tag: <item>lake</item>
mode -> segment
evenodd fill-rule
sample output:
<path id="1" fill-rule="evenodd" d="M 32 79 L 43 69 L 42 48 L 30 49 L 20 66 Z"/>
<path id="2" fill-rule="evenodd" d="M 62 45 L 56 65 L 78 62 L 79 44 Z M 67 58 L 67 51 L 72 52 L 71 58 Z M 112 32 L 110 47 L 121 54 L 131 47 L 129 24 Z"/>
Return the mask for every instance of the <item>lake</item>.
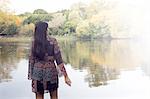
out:
<path id="1" fill-rule="evenodd" d="M 75 41 L 59 41 L 60 49 L 61 47 L 62 54 L 65 64 L 66 69 L 72 81 L 72 86 L 70 87 L 65 84 L 62 77 L 59 80 L 59 95 L 60 99 L 150 99 L 150 45 L 146 41 L 134 40 L 110 40 L 88 41 Z M 35 99 L 35 95 L 31 90 L 31 81 L 27 80 L 28 62 L 28 56 L 30 48 L 30 43 L 0 43 L 0 99 Z M 45 94 L 45 99 L 49 99 L 49 94 Z"/>

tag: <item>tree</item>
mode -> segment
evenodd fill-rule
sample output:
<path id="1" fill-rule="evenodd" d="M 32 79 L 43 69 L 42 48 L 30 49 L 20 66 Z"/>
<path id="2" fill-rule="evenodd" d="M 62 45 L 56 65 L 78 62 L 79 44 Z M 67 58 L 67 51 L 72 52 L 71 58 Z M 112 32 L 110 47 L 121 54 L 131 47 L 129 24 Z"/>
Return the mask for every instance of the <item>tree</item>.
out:
<path id="1" fill-rule="evenodd" d="M 75 4 L 73 4 L 71 8 L 72 11 L 77 11 L 78 12 L 78 16 L 80 16 L 80 18 L 85 19 L 87 18 L 87 14 L 88 14 L 86 11 L 86 9 L 89 7 L 87 5 L 81 2 Z"/>
<path id="2" fill-rule="evenodd" d="M 29 12 L 26 12 L 17 16 L 22 17 L 27 17 L 33 14 Z"/>
<path id="3" fill-rule="evenodd" d="M 17 34 L 17 27 L 15 23 L 12 23 L 6 27 L 3 32 L 0 33 L 4 34 L 11 35 Z"/>
<path id="4" fill-rule="evenodd" d="M 31 24 L 22 25 L 18 30 L 18 35 L 21 36 L 33 36 L 35 26 L 32 22 Z"/>
<path id="5" fill-rule="evenodd" d="M 47 11 L 46 11 L 42 9 L 37 9 L 35 10 L 34 10 L 33 14 L 48 14 Z"/>
<path id="6" fill-rule="evenodd" d="M 17 30 L 18 26 L 20 23 L 17 16 L 13 15 L 11 15 L 11 14 L 6 12 L 0 11 L 0 34 L 3 35 L 12 35 L 17 33 Z"/>
<path id="7" fill-rule="evenodd" d="M 32 23 L 35 24 L 40 21 L 47 21 L 48 22 L 52 20 L 50 19 L 54 18 L 49 14 L 33 14 L 31 15 L 24 20 L 23 24 L 28 24 Z"/>

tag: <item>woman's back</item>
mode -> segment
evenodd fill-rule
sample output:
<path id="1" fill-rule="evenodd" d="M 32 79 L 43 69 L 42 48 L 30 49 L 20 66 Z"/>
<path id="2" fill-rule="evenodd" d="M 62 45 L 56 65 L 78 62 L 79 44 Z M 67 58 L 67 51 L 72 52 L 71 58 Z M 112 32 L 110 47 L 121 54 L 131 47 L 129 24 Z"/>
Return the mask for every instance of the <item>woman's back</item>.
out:
<path id="1" fill-rule="evenodd" d="M 59 48 L 57 40 L 55 38 L 49 37 L 47 36 L 47 32 L 48 24 L 44 22 L 38 22 L 35 28 L 34 39 L 32 43 L 31 52 L 29 58 L 28 76 L 28 79 L 32 80 L 32 90 L 35 94 L 36 92 L 36 98 L 41 99 L 43 99 L 44 95 L 42 95 L 46 92 L 50 92 L 51 95 L 50 95 L 52 99 L 55 97 L 55 99 L 57 99 L 58 80 L 58 73 L 56 68 L 58 66 L 63 74 L 65 78 L 65 82 L 69 85 L 71 84 L 71 82 L 68 76 L 61 56 L 61 52 Z M 57 63 L 57 66 L 56 65 Z M 42 98 L 39 98 L 40 97 Z"/>

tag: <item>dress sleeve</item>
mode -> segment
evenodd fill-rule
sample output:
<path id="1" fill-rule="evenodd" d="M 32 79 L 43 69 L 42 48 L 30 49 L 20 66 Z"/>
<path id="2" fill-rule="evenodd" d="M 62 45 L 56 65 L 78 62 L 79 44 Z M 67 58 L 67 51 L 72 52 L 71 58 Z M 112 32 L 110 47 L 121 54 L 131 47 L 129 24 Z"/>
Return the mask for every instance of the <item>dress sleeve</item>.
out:
<path id="1" fill-rule="evenodd" d="M 66 69 L 65 69 L 63 61 L 61 54 L 61 53 L 57 40 L 55 38 L 54 43 L 54 57 L 56 61 L 57 65 L 62 73 L 63 73 L 64 76 L 67 75 Z"/>
<path id="2" fill-rule="evenodd" d="M 32 53 L 33 47 L 33 43 L 32 41 L 32 46 L 30 52 L 29 57 L 28 70 L 28 79 L 31 80 L 32 73 L 34 62 L 34 58 Z"/>

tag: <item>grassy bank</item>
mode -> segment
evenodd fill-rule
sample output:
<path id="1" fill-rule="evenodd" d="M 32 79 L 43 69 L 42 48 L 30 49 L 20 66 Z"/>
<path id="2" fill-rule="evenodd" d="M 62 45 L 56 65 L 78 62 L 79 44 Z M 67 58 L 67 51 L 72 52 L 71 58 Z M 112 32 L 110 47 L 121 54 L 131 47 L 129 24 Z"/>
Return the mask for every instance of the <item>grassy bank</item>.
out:
<path id="1" fill-rule="evenodd" d="M 30 42 L 32 39 L 32 37 L 0 37 L 0 42 Z M 60 41 L 65 40 L 72 40 L 76 38 L 72 36 L 52 36 L 54 37 L 58 40 Z"/>
<path id="2" fill-rule="evenodd" d="M 73 36 L 52 36 L 54 37 L 58 40 L 60 41 L 69 40 L 75 40 L 77 38 Z"/>
<path id="3" fill-rule="evenodd" d="M 31 37 L 0 37 L 0 42 L 29 42 L 33 39 Z"/>
<path id="4" fill-rule="evenodd" d="M 74 36 L 52 36 L 54 37 L 59 41 L 63 41 L 76 40 L 119 40 L 132 39 L 130 38 L 106 38 L 92 39 L 86 39 L 78 38 Z M 31 42 L 32 38 L 33 37 L 0 37 L 0 42 Z"/>

